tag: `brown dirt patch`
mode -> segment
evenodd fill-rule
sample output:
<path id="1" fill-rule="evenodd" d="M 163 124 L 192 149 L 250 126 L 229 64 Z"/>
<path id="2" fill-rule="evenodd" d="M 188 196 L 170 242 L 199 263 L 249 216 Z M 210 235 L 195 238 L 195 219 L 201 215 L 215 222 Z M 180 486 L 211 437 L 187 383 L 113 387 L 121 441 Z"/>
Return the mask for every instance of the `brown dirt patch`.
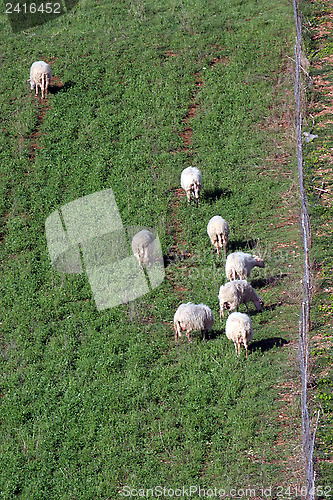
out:
<path id="1" fill-rule="evenodd" d="M 174 234 L 174 244 L 170 247 L 167 258 L 171 261 L 192 257 L 191 253 L 185 250 L 181 251 L 180 248 L 186 248 L 187 243 L 183 233 L 183 226 L 182 222 L 179 218 L 178 212 L 180 200 L 186 196 L 185 192 L 180 188 L 173 189 L 173 196 L 169 204 L 170 216 L 170 223 L 168 229 L 169 234 Z M 192 140 L 193 130 L 191 123 L 198 112 L 199 105 L 196 101 L 197 94 L 203 86 L 203 81 L 200 72 L 195 72 L 195 92 L 189 106 L 188 111 L 183 120 L 184 127 L 183 131 L 179 134 L 183 141 L 183 147 L 177 151 L 171 151 L 171 154 L 176 154 L 180 152 L 185 152 L 189 156 L 194 156 L 196 151 L 190 151 Z M 172 273 L 167 268 L 166 273 L 167 278 L 171 281 L 175 293 L 180 300 L 184 301 L 184 292 L 187 290 L 183 286 L 174 282 Z M 222 62 L 226 63 L 227 59 L 216 57 L 211 60 L 209 64 L 212 69 L 215 64 Z M 166 57 L 177 57 L 178 53 L 171 50 L 164 53 Z M 212 47 L 220 51 L 220 46 L 217 45 Z"/>
<path id="2" fill-rule="evenodd" d="M 50 92 L 53 93 L 55 93 L 65 86 L 64 85 L 64 84 L 58 76 L 52 76 L 50 88 Z"/>
<path id="3" fill-rule="evenodd" d="M 185 126 L 184 130 L 180 134 L 180 136 L 183 140 L 183 146 L 182 151 L 189 153 L 189 148 L 192 142 L 192 138 L 193 130 L 190 123 L 196 115 L 198 110 L 198 105 L 195 100 L 195 98 L 199 90 L 203 86 L 203 82 L 200 73 L 195 73 L 196 81 L 195 83 L 196 87 L 196 91 L 195 96 L 192 100 L 188 112 L 183 121 Z"/>
<path id="4" fill-rule="evenodd" d="M 36 125 L 34 130 L 30 136 L 29 154 L 29 158 L 31 162 L 35 162 L 36 154 L 36 150 L 39 150 L 41 147 L 40 143 L 41 133 L 40 129 L 44 119 L 46 112 L 49 110 L 50 106 L 48 99 L 43 99 L 39 96 L 37 96 L 39 111 Z"/>
<path id="5" fill-rule="evenodd" d="M 169 258 L 172 259 L 185 254 L 179 250 L 179 246 L 186 247 L 186 242 L 183 233 L 183 228 L 182 223 L 179 219 L 178 214 L 180 199 L 185 197 L 186 195 L 181 188 L 175 188 L 173 191 L 174 195 L 169 205 L 171 216 L 171 222 L 169 229 L 169 233 L 174 233 L 174 243 L 170 249 Z M 183 120 L 184 126 L 183 131 L 179 134 L 183 141 L 183 147 L 178 151 L 172 151 L 171 154 L 176 154 L 180 152 L 186 152 L 189 156 L 195 154 L 195 151 L 190 151 L 190 147 L 192 142 L 193 129 L 191 123 L 198 111 L 199 105 L 196 101 L 197 94 L 203 85 L 203 81 L 199 71 L 195 75 L 195 84 L 196 88 L 195 93 L 192 99 L 187 113 Z M 183 296 L 184 288 L 173 283 L 173 287 L 177 295 Z M 168 51 L 163 54 L 169 57 L 176 57 L 179 53 L 171 51 Z M 222 59 L 217 57 L 212 59 L 210 66 L 212 67 L 217 63 L 222 61 Z M 191 256 L 191 253 L 185 252 L 186 256 Z"/>
<path id="6" fill-rule="evenodd" d="M 167 51 L 163 54 L 167 57 L 177 57 L 179 55 L 179 51 L 177 52 L 172 51 L 170 50 L 171 51 Z"/>

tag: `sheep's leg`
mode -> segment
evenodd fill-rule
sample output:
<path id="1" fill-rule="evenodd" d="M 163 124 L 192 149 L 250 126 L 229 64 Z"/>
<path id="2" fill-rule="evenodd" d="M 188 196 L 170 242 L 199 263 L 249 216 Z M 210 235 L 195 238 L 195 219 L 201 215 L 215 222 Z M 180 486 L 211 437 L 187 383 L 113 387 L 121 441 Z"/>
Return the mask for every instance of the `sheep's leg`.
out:
<path id="1" fill-rule="evenodd" d="M 238 354 L 240 357 L 241 344 L 242 343 L 238 342 Z"/>
<path id="2" fill-rule="evenodd" d="M 237 342 L 234 342 L 234 343 L 236 354 L 237 356 Z"/>
<path id="3" fill-rule="evenodd" d="M 218 240 L 217 240 L 215 235 L 213 235 L 211 236 L 210 237 L 211 242 L 214 247 L 214 248 L 218 254 Z"/>
<path id="4" fill-rule="evenodd" d="M 223 303 L 220 309 L 220 321 L 222 321 L 222 317 L 224 317 L 224 306 Z"/>
<path id="5" fill-rule="evenodd" d="M 223 248 L 224 253 L 224 257 L 226 260 L 226 241 L 224 237 L 223 233 L 221 233 L 217 235 L 217 239 L 219 247 L 219 249 L 221 249 Z"/>
<path id="6" fill-rule="evenodd" d="M 196 192 L 195 186 L 192 186 L 191 192 L 195 203 L 196 205 L 197 208 L 198 206 L 198 196 Z"/>
<path id="7" fill-rule="evenodd" d="M 50 79 L 46 78 L 45 94 L 45 99 L 47 96 L 47 95 L 49 84 L 49 80 Z"/>
<path id="8" fill-rule="evenodd" d="M 246 352 L 246 359 L 248 356 L 248 347 L 246 343 L 244 341 L 244 345 Z"/>
<path id="9" fill-rule="evenodd" d="M 147 266 L 148 260 L 148 249 L 146 248 L 144 248 L 143 251 L 142 261 L 144 266 Z"/>
<path id="10" fill-rule="evenodd" d="M 175 331 L 175 344 L 177 347 L 178 343 L 178 338 L 181 337 L 181 330 L 179 322 L 176 324 Z"/>
<path id="11" fill-rule="evenodd" d="M 188 339 L 190 343 L 192 343 L 192 339 L 190 333 L 190 331 L 186 331 L 186 334 Z"/>
<path id="12" fill-rule="evenodd" d="M 247 302 L 244 302 L 246 306 L 247 312 L 248 314 L 249 312 L 249 310 Z"/>
<path id="13" fill-rule="evenodd" d="M 135 254 L 135 256 L 137 259 L 140 269 L 142 269 L 142 258 L 140 254 L 140 250 L 139 252 Z"/>
<path id="14" fill-rule="evenodd" d="M 45 74 L 42 74 L 41 83 L 41 88 L 42 98 L 44 98 L 45 92 Z"/>

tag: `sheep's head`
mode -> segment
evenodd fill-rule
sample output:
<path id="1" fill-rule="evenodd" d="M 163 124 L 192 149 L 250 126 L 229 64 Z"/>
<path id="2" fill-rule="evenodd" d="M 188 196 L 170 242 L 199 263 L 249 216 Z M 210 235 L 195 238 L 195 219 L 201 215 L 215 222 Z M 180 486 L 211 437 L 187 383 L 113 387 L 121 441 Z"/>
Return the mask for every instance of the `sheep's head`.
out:
<path id="1" fill-rule="evenodd" d="M 255 255 L 253 255 L 253 257 L 256 262 L 256 266 L 260 267 L 261 268 L 265 268 L 265 264 L 263 260 L 259 257 Z"/>
<path id="2" fill-rule="evenodd" d="M 264 302 L 260 296 L 258 300 L 258 301 L 255 302 L 255 305 L 258 312 L 262 312 L 264 304 Z"/>
<path id="3" fill-rule="evenodd" d="M 30 77 L 27 81 L 30 82 L 31 89 L 32 91 L 35 87 L 35 84 L 31 79 Z"/>

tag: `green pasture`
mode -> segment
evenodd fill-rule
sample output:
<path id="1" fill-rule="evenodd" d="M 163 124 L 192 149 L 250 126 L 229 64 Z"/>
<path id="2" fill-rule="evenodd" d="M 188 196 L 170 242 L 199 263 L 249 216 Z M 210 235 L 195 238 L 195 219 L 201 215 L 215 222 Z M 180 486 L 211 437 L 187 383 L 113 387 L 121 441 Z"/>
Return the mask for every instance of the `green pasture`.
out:
<path id="1" fill-rule="evenodd" d="M 1 194 L 0 364 L 1 380 L 0 497 L 6 499 L 109 499 L 124 497 L 124 488 L 188 487 L 240 489 L 245 487 L 276 489 L 303 484 L 297 348 L 302 261 L 298 225 L 299 202 L 294 144 L 293 47 L 295 38 L 292 6 L 289 1 L 255 0 L 166 1 L 82 0 L 71 12 L 51 22 L 13 34 L 5 16 L 0 16 L 2 71 L 0 82 L 1 123 L 0 146 Z M 165 261 L 166 278 L 159 287 L 136 301 L 98 312 L 86 275 L 61 275 L 51 267 L 45 239 L 45 220 L 51 213 L 72 200 L 112 187 L 124 225 L 144 225 L 158 230 Z M 238 357 L 219 320 L 218 288 L 225 282 L 224 261 L 215 255 L 206 232 L 209 218 L 219 213 L 230 225 L 229 251 L 240 250 L 261 254 L 267 267 L 253 270 L 251 282 L 266 303 L 261 314 L 249 305 L 255 335 L 248 359 Z M 205 302 L 213 311 L 216 324 L 205 342 L 197 332 L 191 345 L 185 337 L 175 349 L 172 317 L 181 301 Z M 50 62 L 54 80 L 46 103 L 35 97 L 28 83 L 30 66 L 36 59 Z M 203 172 L 203 188 L 197 208 L 178 195 L 181 170 L 193 164 Z M 196 113 L 189 123 L 194 132 L 188 152 L 181 136 L 188 111 L 196 103 Z M 298 456 L 298 472 L 289 473 L 291 456 Z"/>

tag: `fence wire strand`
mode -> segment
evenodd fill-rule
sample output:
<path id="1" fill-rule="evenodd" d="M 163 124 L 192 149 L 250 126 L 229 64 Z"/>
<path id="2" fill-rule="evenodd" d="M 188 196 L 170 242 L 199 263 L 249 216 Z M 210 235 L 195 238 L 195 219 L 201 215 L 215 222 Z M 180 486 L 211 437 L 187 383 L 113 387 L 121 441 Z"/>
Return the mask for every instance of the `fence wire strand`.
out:
<path id="1" fill-rule="evenodd" d="M 302 129 L 301 100 L 301 66 L 300 62 L 301 56 L 302 29 L 298 6 L 298 0 L 293 0 L 293 5 L 296 27 L 295 62 L 295 89 L 296 111 L 297 155 L 297 160 L 301 201 L 301 228 L 304 251 L 304 267 L 302 308 L 299 321 L 299 358 L 301 377 L 301 404 L 302 420 L 303 442 L 303 451 L 305 459 L 306 469 L 306 474 L 307 500 L 314 500 L 315 496 L 315 474 L 313 468 L 313 454 L 316 428 L 311 434 L 311 424 L 307 400 L 307 390 L 309 370 L 309 356 L 308 343 L 310 326 L 311 272 L 309 249 L 311 240 L 311 231 L 304 185 L 303 164 Z"/>

